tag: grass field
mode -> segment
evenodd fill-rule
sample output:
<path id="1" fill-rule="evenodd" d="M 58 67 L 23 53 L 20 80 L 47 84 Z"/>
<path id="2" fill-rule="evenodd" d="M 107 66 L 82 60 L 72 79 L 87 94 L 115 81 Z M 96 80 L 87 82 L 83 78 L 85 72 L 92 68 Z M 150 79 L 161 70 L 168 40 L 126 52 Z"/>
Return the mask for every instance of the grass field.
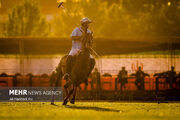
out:
<path id="1" fill-rule="evenodd" d="M 62 107 L 61 102 L 57 102 L 56 105 L 50 105 L 49 103 L 43 102 L 45 103 L 39 102 L 30 102 L 32 103 L 22 102 L 8 103 L 6 102 L 2 103 L 1 101 L 0 106 L 0 119 L 5 120 L 7 119 L 14 120 L 14 119 L 19 120 L 52 120 L 116 120 L 114 119 L 123 120 L 176 120 L 180 120 L 180 103 L 159 103 L 161 104 L 155 103 L 141 103 L 121 102 L 78 102 L 74 105 L 63 106 Z"/>

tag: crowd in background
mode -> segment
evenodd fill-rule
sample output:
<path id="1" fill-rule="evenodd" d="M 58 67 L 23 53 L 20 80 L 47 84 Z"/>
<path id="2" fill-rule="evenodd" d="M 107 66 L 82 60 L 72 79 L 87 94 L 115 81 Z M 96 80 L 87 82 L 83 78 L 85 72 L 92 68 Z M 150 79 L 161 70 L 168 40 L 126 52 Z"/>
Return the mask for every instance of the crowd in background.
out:
<path id="1" fill-rule="evenodd" d="M 124 68 L 126 67 L 122 67 L 122 68 L 117 75 L 115 79 L 116 83 L 114 84 L 119 84 L 120 86 L 119 90 L 122 91 L 125 89 L 126 89 L 126 84 L 128 84 L 128 79 L 135 79 L 134 83 L 138 91 L 143 91 L 145 90 L 145 77 L 150 77 L 150 75 L 149 74 L 144 72 L 140 66 L 137 71 L 135 73 L 129 74 L 128 75 L 128 71 Z M 168 71 L 160 73 L 156 73 L 152 76 L 155 78 L 156 90 L 158 90 L 159 80 L 160 79 L 162 78 L 165 79 L 165 84 L 167 84 L 169 85 L 169 89 L 173 89 L 175 87 L 172 85 L 179 86 L 180 88 L 180 73 L 178 73 L 175 71 L 173 66 L 172 66 L 170 71 Z M 91 90 L 95 90 L 99 91 L 102 90 L 102 83 L 101 79 L 105 77 L 109 77 L 112 78 L 112 75 L 108 73 L 104 73 L 102 76 L 96 67 L 89 77 L 89 79 L 92 79 L 89 82 L 89 84 L 91 88 Z M 26 76 L 29 80 L 28 86 L 33 86 L 32 81 L 33 81 L 32 79 L 36 77 L 37 78 L 48 78 L 50 83 L 50 86 L 53 86 L 53 83 L 57 77 L 56 74 L 52 73 L 50 76 L 47 74 L 38 75 L 28 74 Z M 0 78 L 11 77 L 13 77 L 13 86 L 19 86 L 16 84 L 18 84 L 17 80 L 19 76 L 23 76 L 22 75 L 18 73 L 14 75 L 7 75 L 6 73 L 2 73 L 0 76 Z M 3 84 L 7 84 L 7 81 L 5 81 L 2 79 L 0 79 L 0 85 Z M 85 91 L 87 88 L 87 86 L 85 86 Z M 78 88 L 81 89 L 81 87 Z M 95 87 L 94 85 L 95 83 Z"/>

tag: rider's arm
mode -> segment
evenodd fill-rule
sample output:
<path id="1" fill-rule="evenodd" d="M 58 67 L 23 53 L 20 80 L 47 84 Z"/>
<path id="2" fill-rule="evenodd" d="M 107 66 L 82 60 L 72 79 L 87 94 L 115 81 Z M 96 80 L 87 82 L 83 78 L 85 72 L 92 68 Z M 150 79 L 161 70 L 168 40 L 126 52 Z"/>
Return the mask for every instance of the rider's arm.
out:
<path id="1" fill-rule="evenodd" d="M 93 39 L 93 34 L 92 36 L 93 32 L 91 32 L 90 37 L 91 41 L 90 39 L 90 46 L 92 47 L 94 42 Z"/>
<path id="2" fill-rule="evenodd" d="M 71 36 L 71 39 L 75 41 L 79 40 L 83 37 L 81 36 Z"/>
<path id="3" fill-rule="evenodd" d="M 75 41 L 78 41 L 82 39 L 83 38 L 83 34 L 81 33 L 80 28 L 75 28 L 72 33 L 71 35 L 71 39 Z"/>

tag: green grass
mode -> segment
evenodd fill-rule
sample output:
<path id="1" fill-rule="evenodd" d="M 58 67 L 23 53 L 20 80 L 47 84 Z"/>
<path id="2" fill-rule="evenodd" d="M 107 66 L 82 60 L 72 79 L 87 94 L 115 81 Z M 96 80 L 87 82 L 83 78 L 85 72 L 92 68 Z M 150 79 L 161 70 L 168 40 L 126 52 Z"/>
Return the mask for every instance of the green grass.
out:
<path id="1" fill-rule="evenodd" d="M 62 107 L 61 102 L 57 102 L 56 105 L 50 105 L 49 103 L 35 102 L 28 103 L 24 102 L 20 102 L 8 103 L 6 102 L 2 103 L 1 101 L 0 106 L 0 119 L 5 120 L 7 119 L 14 120 L 14 119 L 19 120 L 23 119 L 24 120 L 30 120 L 28 119 L 35 120 L 117 120 L 131 120 L 129 119 L 136 120 L 179 120 L 180 118 L 180 103 L 161 103 L 160 104 L 154 103 L 138 103 L 110 102 L 78 102 L 74 105 L 63 106 Z"/>

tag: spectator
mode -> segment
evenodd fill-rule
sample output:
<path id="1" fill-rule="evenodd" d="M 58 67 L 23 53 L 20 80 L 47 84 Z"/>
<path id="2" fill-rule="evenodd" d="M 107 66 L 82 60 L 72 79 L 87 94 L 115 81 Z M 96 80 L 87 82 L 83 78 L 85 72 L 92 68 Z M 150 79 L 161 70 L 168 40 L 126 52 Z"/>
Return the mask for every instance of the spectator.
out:
<path id="1" fill-rule="evenodd" d="M 91 85 L 92 90 L 94 88 L 93 85 L 95 82 L 96 84 L 96 88 L 97 92 L 99 90 L 101 90 L 101 84 L 100 77 L 100 73 L 96 67 L 94 70 L 94 71 L 91 76 L 92 80 Z"/>
<path id="2" fill-rule="evenodd" d="M 176 83 L 176 80 L 178 76 L 177 75 L 175 71 L 174 70 L 174 66 L 171 66 L 171 70 L 166 72 L 158 73 L 154 74 L 154 76 L 157 76 L 157 79 L 161 78 L 165 78 L 166 79 L 166 83 L 168 83 L 171 89 L 173 88 L 173 84 Z"/>
<path id="3" fill-rule="evenodd" d="M 3 74 L 0 74 L 0 77 L 7 77 L 9 76 L 5 73 L 1 73 Z"/>
<path id="4" fill-rule="evenodd" d="M 131 76 L 135 76 L 136 78 L 135 85 L 137 86 L 138 90 L 144 90 L 144 80 L 145 76 L 149 76 L 149 74 L 145 73 L 141 70 L 141 68 L 140 66 L 138 70 L 135 74 L 131 74 Z"/>
<path id="5" fill-rule="evenodd" d="M 125 66 L 124 68 L 123 66 L 121 71 L 119 71 L 117 79 L 119 84 L 120 83 L 121 84 L 120 89 L 121 92 L 123 87 L 124 88 L 125 88 L 125 84 L 128 83 L 127 77 L 128 79 L 128 73 L 125 69 Z"/>
<path id="6" fill-rule="evenodd" d="M 28 73 L 30 74 L 25 75 L 29 77 L 29 87 L 32 87 L 32 83 L 33 75 L 32 73 Z"/>
<path id="7" fill-rule="evenodd" d="M 111 77 L 113 76 L 109 73 L 105 73 L 104 72 L 103 77 Z"/>
<path id="8" fill-rule="evenodd" d="M 176 83 L 176 73 L 174 69 L 175 69 L 174 66 L 171 66 L 171 71 L 167 71 L 166 73 L 167 75 L 166 80 L 168 84 L 169 84 L 171 89 L 173 88 L 173 84 Z"/>
<path id="9" fill-rule="evenodd" d="M 17 87 L 18 85 L 18 76 L 23 76 L 19 73 L 16 73 L 13 77 L 13 87 Z"/>
<path id="10" fill-rule="evenodd" d="M 8 81 L 4 80 L 0 80 L 0 86 L 4 85 L 3 84 L 7 87 L 8 85 Z M 1 73 L 3 74 L 0 74 L 0 77 L 7 77 L 9 76 L 5 73 Z"/>

